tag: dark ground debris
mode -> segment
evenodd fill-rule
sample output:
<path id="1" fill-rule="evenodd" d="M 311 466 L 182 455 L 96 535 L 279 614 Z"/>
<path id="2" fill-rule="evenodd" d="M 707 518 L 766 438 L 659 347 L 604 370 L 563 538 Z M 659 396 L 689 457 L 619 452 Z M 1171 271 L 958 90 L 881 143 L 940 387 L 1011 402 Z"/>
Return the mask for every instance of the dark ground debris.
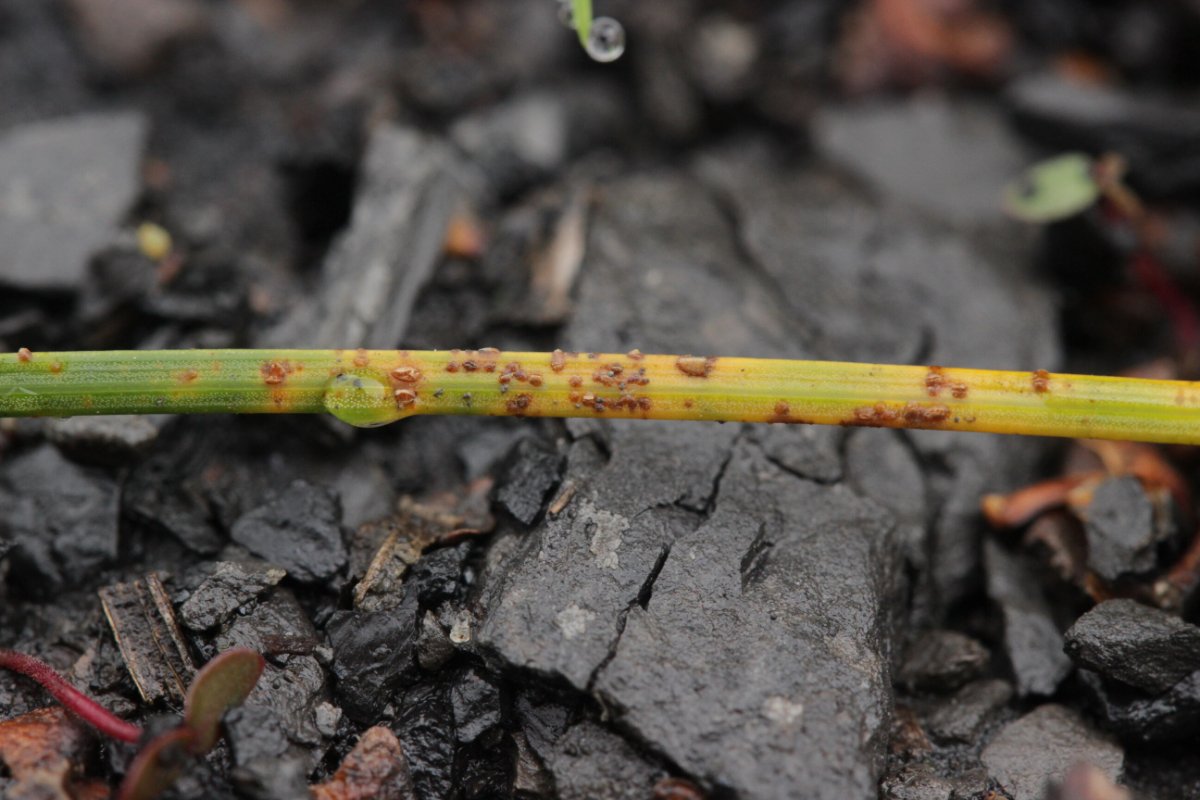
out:
<path id="1" fill-rule="evenodd" d="M 598 0 L 629 32 L 626 56 L 608 67 L 590 63 L 546 0 L 298 0 L 0 0 L 0 348 L 409 347 L 688 352 L 1198 377 L 1194 300 L 1200 287 L 1200 121 L 1187 104 L 1200 78 L 1200 12 L 1193 3 L 883 0 Z M 226 718 L 223 743 L 186 769 L 169 798 L 643 800 L 794 798 L 933 800 L 1173 800 L 1200 797 L 1200 635 L 1192 453 L 994 437 L 808 427 L 423 418 L 364 432 L 319 419 L 216 417 L 0 421 L 0 646 L 40 656 L 118 715 L 153 726 L 178 709 L 190 672 L 224 649 L 249 646 L 268 660 L 255 692 Z M 134 749 L 95 740 L 28 681 L 0 672 L 0 796 L 98 800 L 120 781 Z M 1122 155 L 1129 185 L 1147 207 L 1136 223 L 1104 204 L 1039 231 L 1003 217 L 999 190 L 1033 160 L 1069 150 Z M 171 235 L 163 253 L 144 246 L 145 222 Z"/>

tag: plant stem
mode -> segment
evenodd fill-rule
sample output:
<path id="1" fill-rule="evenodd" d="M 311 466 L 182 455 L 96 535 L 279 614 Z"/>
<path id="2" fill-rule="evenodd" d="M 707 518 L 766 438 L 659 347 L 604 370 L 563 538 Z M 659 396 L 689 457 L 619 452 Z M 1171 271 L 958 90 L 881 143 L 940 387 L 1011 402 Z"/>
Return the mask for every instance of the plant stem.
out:
<path id="1" fill-rule="evenodd" d="M 33 657 L 7 650 L 0 650 L 0 667 L 25 675 L 35 681 L 69 710 L 102 733 L 115 739 L 132 743 L 138 742 L 142 736 L 142 729 L 138 726 L 120 719 L 71 685 L 47 664 Z"/>
<path id="2" fill-rule="evenodd" d="M 1028 372 L 807 361 L 630 354 L 508 353 L 486 349 L 471 351 L 257 350 L 78 352 L 0 354 L 0 417 L 149 413 L 330 413 L 352 424 L 369 428 L 420 413 L 542 417 L 588 417 L 793 423 L 948 430 L 1200 444 L 1200 383 Z"/>

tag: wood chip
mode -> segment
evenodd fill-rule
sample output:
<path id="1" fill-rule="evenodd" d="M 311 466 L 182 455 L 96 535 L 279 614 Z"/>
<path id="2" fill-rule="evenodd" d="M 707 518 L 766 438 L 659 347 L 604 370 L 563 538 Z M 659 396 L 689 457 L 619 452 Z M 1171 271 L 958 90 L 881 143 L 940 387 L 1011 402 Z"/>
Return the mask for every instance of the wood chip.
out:
<path id="1" fill-rule="evenodd" d="M 182 706 L 188 686 L 196 670 L 179 629 L 170 600 L 159 578 L 152 573 L 130 583 L 108 586 L 99 591 L 103 608 L 129 672 L 144 701 L 151 704 L 163 699 L 174 706 Z"/>
<path id="2" fill-rule="evenodd" d="M 311 787 L 312 800 L 408 800 L 415 796 L 407 761 L 399 740 L 388 728 L 377 726 L 366 731 L 329 781 Z"/>

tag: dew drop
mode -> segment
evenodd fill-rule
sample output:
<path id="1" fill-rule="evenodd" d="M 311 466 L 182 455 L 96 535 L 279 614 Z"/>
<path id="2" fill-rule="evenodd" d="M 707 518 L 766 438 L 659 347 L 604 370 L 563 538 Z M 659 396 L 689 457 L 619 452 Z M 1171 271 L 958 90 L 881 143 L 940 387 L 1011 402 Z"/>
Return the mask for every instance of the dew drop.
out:
<path id="1" fill-rule="evenodd" d="M 575 21 L 573 9 L 570 0 L 560 0 L 558 11 L 558 20 L 566 27 L 573 30 L 577 27 Z"/>
<path id="2" fill-rule="evenodd" d="M 367 428 L 379 427 L 398 420 L 408 415 L 400 410 L 392 400 L 392 390 L 381 381 L 366 375 L 342 374 L 335 377 L 327 384 L 323 398 L 323 403 L 327 411 L 340 420 L 356 427 Z"/>
<path id="3" fill-rule="evenodd" d="M 625 49 L 625 32 L 623 26 L 614 19 L 607 17 L 600 17 L 593 20 L 588 36 L 586 47 L 587 52 L 592 59 L 598 62 L 605 63 L 614 61 L 621 57 Z"/>

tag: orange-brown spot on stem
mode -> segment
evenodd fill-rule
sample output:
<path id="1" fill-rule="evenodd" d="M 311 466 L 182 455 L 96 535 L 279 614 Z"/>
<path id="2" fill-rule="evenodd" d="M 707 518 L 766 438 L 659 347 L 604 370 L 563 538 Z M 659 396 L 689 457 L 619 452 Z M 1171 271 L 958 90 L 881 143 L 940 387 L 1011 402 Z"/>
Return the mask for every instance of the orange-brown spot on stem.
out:
<path id="1" fill-rule="evenodd" d="M 177 377 L 178 382 L 182 384 L 189 384 L 198 379 L 199 375 L 198 371 L 194 369 L 188 369 L 179 373 Z"/>
<path id="2" fill-rule="evenodd" d="M 962 400 L 967 398 L 969 394 L 969 387 L 965 382 L 955 381 L 950 384 L 952 396 L 956 399 Z"/>
<path id="3" fill-rule="evenodd" d="M 551 353 L 550 364 L 551 369 L 555 372 L 560 372 L 565 368 L 566 358 L 566 354 L 560 349 L 556 349 Z"/>
<path id="4" fill-rule="evenodd" d="M 532 402 L 532 395 L 526 393 L 522 393 L 508 400 L 506 404 L 507 413 L 517 416 L 523 416 L 526 412 Z"/>
<path id="5" fill-rule="evenodd" d="M 771 417 L 770 422 L 785 423 L 791 420 L 790 412 L 791 414 L 790 405 L 786 402 L 780 401 L 775 404 L 773 416 Z"/>
<path id="6" fill-rule="evenodd" d="M 568 382 L 571 387 L 576 388 L 581 387 L 583 383 L 583 379 L 579 376 L 571 376 Z"/>
<path id="7" fill-rule="evenodd" d="M 693 408 L 694 404 L 693 400 L 689 398 L 683 400 L 683 406 L 688 409 Z"/>
<path id="8" fill-rule="evenodd" d="M 270 386 L 278 386 L 284 383 L 290 370 L 287 367 L 286 362 L 268 361 L 263 364 L 260 370 L 263 378 L 264 383 Z"/>
<path id="9" fill-rule="evenodd" d="M 539 387 L 543 385 L 544 381 L 542 376 L 538 373 L 533 373 L 528 376 L 528 381 L 531 386 L 535 387 Z"/>
<path id="10" fill-rule="evenodd" d="M 390 376 L 393 381 L 400 383 L 407 383 L 411 384 L 416 383 L 421 379 L 422 375 L 419 369 L 409 366 L 398 366 L 391 371 Z"/>
<path id="11" fill-rule="evenodd" d="M 394 391 L 394 399 L 398 408 L 402 409 L 406 409 L 414 406 L 417 400 L 417 393 L 410 389 L 398 389 Z"/>
<path id="12" fill-rule="evenodd" d="M 676 362 L 677 369 L 684 374 L 693 377 L 705 378 L 709 376 L 717 359 L 714 357 L 698 357 L 688 355 L 679 357 Z"/>
<path id="13" fill-rule="evenodd" d="M 638 349 L 635 348 L 627 353 L 627 357 L 634 361 L 638 361 L 643 359 L 644 357 L 643 353 Z"/>
<path id="14" fill-rule="evenodd" d="M 17 353 L 18 361 L 22 363 L 28 363 L 32 361 L 33 355 L 29 348 L 21 347 Z"/>
<path id="15" fill-rule="evenodd" d="M 1050 391 L 1050 375 L 1048 371 L 1043 369 L 1039 369 L 1032 373 L 1031 384 L 1035 392 L 1041 394 L 1046 393 Z"/>
<path id="16" fill-rule="evenodd" d="M 928 395 L 931 397 L 938 397 L 946 384 L 946 379 L 943 373 L 943 368 L 939 366 L 930 366 L 924 380 L 924 384 Z"/>
<path id="17" fill-rule="evenodd" d="M 456 361 L 452 361 L 447 363 L 445 368 L 446 372 L 453 373 L 457 373 L 461 367 Z"/>
<path id="18" fill-rule="evenodd" d="M 54 374 L 60 374 L 63 370 L 63 364 L 58 361 L 53 361 L 49 366 L 49 371 Z"/>
<path id="19" fill-rule="evenodd" d="M 947 406 L 940 404 L 925 405 L 916 403 L 907 403 L 904 409 L 904 418 L 908 423 L 926 425 L 944 422 L 952 414 Z"/>
<path id="20" fill-rule="evenodd" d="M 359 368 L 364 368 L 368 366 L 370 362 L 370 359 L 367 351 L 360 347 L 356 352 L 353 362 L 354 365 Z"/>

